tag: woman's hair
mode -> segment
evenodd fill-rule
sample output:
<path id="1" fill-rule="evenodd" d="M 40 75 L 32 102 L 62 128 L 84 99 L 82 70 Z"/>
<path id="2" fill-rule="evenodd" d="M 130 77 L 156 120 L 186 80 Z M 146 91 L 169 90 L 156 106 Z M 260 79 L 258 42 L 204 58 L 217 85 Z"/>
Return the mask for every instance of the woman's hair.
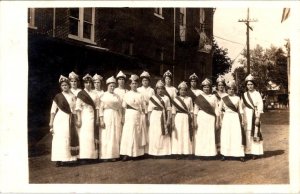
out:
<path id="1" fill-rule="evenodd" d="M 246 87 L 248 82 L 254 83 L 253 84 L 255 87 L 256 85 L 255 81 L 251 80 L 247 80 L 249 81 L 245 81 L 245 85 Z"/>
<path id="2" fill-rule="evenodd" d="M 63 85 L 62 84 L 62 83 L 66 83 L 69 87 L 70 89 L 71 85 L 70 82 L 68 80 L 64 80 L 59 82 L 59 86 Z"/>
<path id="3" fill-rule="evenodd" d="M 201 83 L 200 89 L 203 90 L 204 86 L 209 86 L 210 90 L 211 92 L 212 90 L 212 85 L 211 84 L 207 85 L 202 85 Z"/>

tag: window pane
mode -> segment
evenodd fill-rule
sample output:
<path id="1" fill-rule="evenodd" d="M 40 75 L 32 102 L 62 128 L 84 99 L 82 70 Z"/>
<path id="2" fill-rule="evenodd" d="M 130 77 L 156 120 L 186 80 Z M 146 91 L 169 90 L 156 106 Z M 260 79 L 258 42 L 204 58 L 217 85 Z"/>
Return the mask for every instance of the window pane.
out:
<path id="1" fill-rule="evenodd" d="M 78 20 L 71 18 L 69 18 L 70 26 L 69 25 L 69 30 L 70 34 L 78 36 Z"/>
<path id="2" fill-rule="evenodd" d="M 79 8 L 70 8 L 70 16 L 77 18 L 79 18 Z"/>
<path id="3" fill-rule="evenodd" d="M 84 21 L 86 21 L 92 23 L 92 8 L 84 8 Z"/>
<path id="4" fill-rule="evenodd" d="M 184 24 L 184 14 L 180 13 L 179 22 L 179 24 L 183 26 Z"/>
<path id="5" fill-rule="evenodd" d="M 92 25 L 86 22 L 84 22 L 83 34 L 83 38 L 91 39 L 91 31 Z"/>

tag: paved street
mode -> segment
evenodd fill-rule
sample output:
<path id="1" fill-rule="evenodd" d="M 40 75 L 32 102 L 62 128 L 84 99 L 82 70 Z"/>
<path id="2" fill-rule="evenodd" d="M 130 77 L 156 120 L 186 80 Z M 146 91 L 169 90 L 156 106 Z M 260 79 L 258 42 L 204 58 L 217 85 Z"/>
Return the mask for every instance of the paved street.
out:
<path id="1" fill-rule="evenodd" d="M 49 150 L 45 150 L 36 155 L 29 158 L 29 177 L 30 183 L 129 183 L 152 184 L 175 184 L 179 183 L 184 184 L 289 184 L 288 150 L 289 112 L 286 110 L 275 110 L 263 114 L 262 120 L 262 126 L 264 138 L 264 147 L 265 153 L 263 158 L 256 160 L 248 160 L 243 163 L 239 161 L 229 161 L 211 160 L 207 161 L 199 160 L 152 159 L 147 159 L 134 161 L 101 163 L 84 165 L 73 167 L 64 167 L 56 168 L 50 160 Z M 49 149 L 50 143 L 49 138 L 45 137 L 38 145 L 44 149 Z"/>

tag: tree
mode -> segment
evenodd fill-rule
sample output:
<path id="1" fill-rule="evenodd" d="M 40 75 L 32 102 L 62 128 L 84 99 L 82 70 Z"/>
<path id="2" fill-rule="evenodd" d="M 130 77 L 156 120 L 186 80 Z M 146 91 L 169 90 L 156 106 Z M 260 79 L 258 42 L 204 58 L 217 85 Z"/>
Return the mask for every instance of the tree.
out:
<path id="1" fill-rule="evenodd" d="M 223 74 L 228 71 L 229 71 L 230 67 L 231 67 L 232 61 L 227 55 L 228 55 L 228 49 L 226 48 L 220 48 L 216 42 L 217 41 L 213 40 L 213 70 L 212 74 L 213 78 L 218 78 L 216 77 L 220 74 Z"/>

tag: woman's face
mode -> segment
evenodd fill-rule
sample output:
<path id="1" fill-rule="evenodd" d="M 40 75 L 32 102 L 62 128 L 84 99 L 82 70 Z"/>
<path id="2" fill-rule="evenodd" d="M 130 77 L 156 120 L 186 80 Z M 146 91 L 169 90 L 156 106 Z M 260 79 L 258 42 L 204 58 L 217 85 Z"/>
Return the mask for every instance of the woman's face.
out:
<path id="1" fill-rule="evenodd" d="M 76 89 L 77 89 L 77 80 L 73 78 L 74 79 L 70 79 L 70 82 L 71 88 Z"/>
<path id="2" fill-rule="evenodd" d="M 192 88 L 196 88 L 197 86 L 197 81 L 195 80 L 191 80 L 190 83 Z"/>
<path id="3" fill-rule="evenodd" d="M 120 86 L 124 86 L 125 84 L 125 80 L 122 76 L 121 78 L 118 78 L 118 85 Z"/>
<path id="4" fill-rule="evenodd" d="M 70 87 L 68 86 L 70 85 L 65 82 L 62 82 L 60 86 L 61 86 L 61 90 L 64 92 L 68 92 Z"/>
<path id="5" fill-rule="evenodd" d="M 218 82 L 217 88 L 219 92 L 220 91 L 223 92 L 224 91 L 224 87 L 225 87 L 223 82 Z"/>
<path id="6" fill-rule="evenodd" d="M 235 89 L 232 87 L 230 87 L 227 89 L 228 95 L 233 96 L 235 93 Z"/>
<path id="7" fill-rule="evenodd" d="M 149 85 L 149 80 L 147 78 L 143 78 L 142 80 L 142 84 L 144 87 L 148 87 Z"/>
<path id="8" fill-rule="evenodd" d="M 253 91 L 254 90 L 254 86 L 253 82 L 249 81 L 247 83 L 247 88 L 249 91 Z"/>
<path id="9" fill-rule="evenodd" d="M 165 77 L 165 81 L 166 85 L 170 86 L 171 84 L 171 78 L 169 77 Z"/>
<path id="10" fill-rule="evenodd" d="M 136 91 L 137 91 L 138 83 L 137 81 L 132 81 L 130 85 L 131 89 L 131 90 Z"/>
<path id="11" fill-rule="evenodd" d="M 91 90 L 92 86 L 92 82 L 90 81 L 85 81 L 84 84 L 85 89 L 90 90 Z"/>
<path id="12" fill-rule="evenodd" d="M 163 93 L 163 87 L 158 87 L 156 90 L 158 95 L 162 95 Z"/>
<path id="13" fill-rule="evenodd" d="M 98 79 L 94 81 L 94 86 L 96 90 L 100 90 L 101 88 L 101 81 Z"/>
<path id="14" fill-rule="evenodd" d="M 115 83 L 110 83 L 108 86 L 107 90 L 109 91 L 107 92 L 113 93 L 114 89 L 115 89 L 116 85 Z"/>
<path id="15" fill-rule="evenodd" d="M 208 85 L 204 85 L 203 88 L 203 92 L 207 94 L 211 93 L 210 92 L 210 86 Z"/>
<path id="16" fill-rule="evenodd" d="M 184 88 L 180 88 L 179 91 L 180 96 L 186 96 L 187 90 L 187 88 L 183 87 Z"/>

